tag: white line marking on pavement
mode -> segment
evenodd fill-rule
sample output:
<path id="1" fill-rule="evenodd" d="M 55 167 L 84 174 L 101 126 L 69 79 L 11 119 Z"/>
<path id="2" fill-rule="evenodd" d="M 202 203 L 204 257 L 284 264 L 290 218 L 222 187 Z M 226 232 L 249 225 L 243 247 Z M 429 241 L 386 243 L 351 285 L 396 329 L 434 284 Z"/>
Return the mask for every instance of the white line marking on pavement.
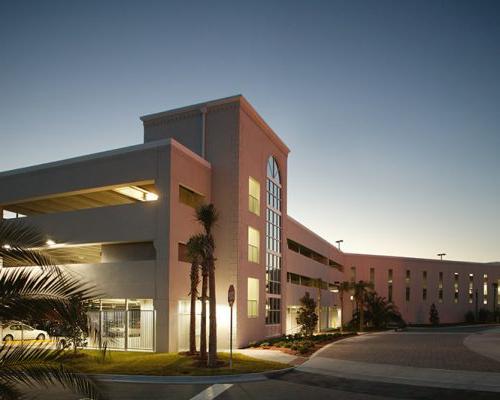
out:
<path id="1" fill-rule="evenodd" d="M 214 399 L 222 393 L 234 385 L 232 384 L 214 384 L 190 399 L 191 400 L 210 400 Z"/>

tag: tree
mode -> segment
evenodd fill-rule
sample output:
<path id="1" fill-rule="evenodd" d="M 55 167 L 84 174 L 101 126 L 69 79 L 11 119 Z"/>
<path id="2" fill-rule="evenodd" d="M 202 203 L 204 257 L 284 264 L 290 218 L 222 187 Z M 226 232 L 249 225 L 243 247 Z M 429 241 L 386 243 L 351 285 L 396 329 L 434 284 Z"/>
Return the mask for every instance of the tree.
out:
<path id="1" fill-rule="evenodd" d="M 370 323 L 376 328 L 385 328 L 391 322 L 396 322 L 400 324 L 405 324 L 397 308 L 393 303 L 388 301 L 383 297 L 379 296 L 376 292 L 373 291 L 366 294 L 365 311 L 365 322 Z"/>
<path id="2" fill-rule="evenodd" d="M 368 292 L 373 289 L 373 283 L 367 282 L 361 280 L 357 282 L 351 282 L 351 289 L 353 290 L 353 294 L 359 314 L 359 331 L 363 331 L 364 325 L 364 316 L 366 297 Z"/>
<path id="3" fill-rule="evenodd" d="M 196 211 L 197 220 L 200 222 L 204 229 L 205 236 L 204 257 L 204 263 L 206 267 L 208 275 L 209 297 L 209 336 L 208 367 L 213 368 L 217 366 L 217 336 L 216 313 L 216 291 L 215 268 L 215 242 L 212 231 L 218 218 L 218 214 L 213 204 L 205 204 L 198 207 Z"/>
<path id="4" fill-rule="evenodd" d="M 301 326 L 301 331 L 304 336 L 312 336 L 318 322 L 318 316 L 315 311 L 316 311 L 316 302 L 310 295 L 307 291 L 304 296 L 300 300 L 301 306 L 299 309 L 297 319 L 296 317 L 297 324 Z"/>
<path id="5" fill-rule="evenodd" d="M 345 292 L 349 292 L 351 289 L 351 283 L 347 281 L 344 281 L 340 283 L 338 290 L 339 290 L 339 294 L 341 307 L 341 316 L 340 327 L 341 333 L 343 330 L 344 322 L 344 294 Z"/>
<path id="6" fill-rule="evenodd" d="M 429 318 L 431 325 L 435 326 L 439 325 L 440 321 L 439 314 L 437 309 L 434 303 L 432 303 L 430 307 Z"/>
<path id="7" fill-rule="evenodd" d="M 57 265 L 57 261 L 50 256 L 44 249 L 46 238 L 35 229 L 19 221 L 9 222 L 0 220 L 0 257 L 5 268 L 0 269 L 0 321 L 12 320 L 23 321 L 38 318 L 44 318 L 51 313 L 62 320 L 70 307 L 71 299 L 78 298 L 82 301 L 87 301 L 97 295 L 93 287 L 72 276 Z M 37 385 L 46 387 L 57 383 L 91 399 L 103 398 L 94 380 L 87 376 L 67 368 L 63 364 L 63 350 L 52 350 L 43 344 L 17 347 L 6 345 L 0 346 L 0 398 L 8 400 L 24 397 L 22 393 L 22 385 Z"/>
<path id="8" fill-rule="evenodd" d="M 58 332 L 58 336 L 65 337 L 60 342 L 61 347 L 64 349 L 72 346 L 75 354 L 77 353 L 79 348 L 85 347 L 87 343 L 88 329 L 88 319 L 87 314 L 89 306 L 88 307 L 88 302 L 83 301 L 79 296 L 72 296 L 67 303 L 62 309 L 56 311 L 56 314 L 59 314 L 60 318 L 49 316 L 51 320 L 55 321 L 55 328 Z"/>
<path id="9" fill-rule="evenodd" d="M 190 319 L 189 342 L 189 349 L 190 354 L 196 354 L 196 303 L 198 296 L 198 287 L 200 279 L 199 276 L 199 269 L 203 261 L 204 239 L 204 235 L 198 234 L 191 237 L 187 243 L 187 256 L 191 263 L 190 276 Z M 206 342 L 205 345 L 205 349 L 204 353 L 206 354 Z M 206 341 L 206 331 L 205 333 L 205 343 Z"/>

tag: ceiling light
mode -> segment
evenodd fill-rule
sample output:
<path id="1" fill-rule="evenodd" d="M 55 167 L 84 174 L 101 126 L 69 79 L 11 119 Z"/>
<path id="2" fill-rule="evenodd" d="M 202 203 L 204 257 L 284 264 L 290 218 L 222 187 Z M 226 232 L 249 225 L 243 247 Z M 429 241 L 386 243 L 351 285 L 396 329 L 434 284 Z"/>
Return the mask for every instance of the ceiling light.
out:
<path id="1" fill-rule="evenodd" d="M 12 248 L 9 244 L 5 244 L 1 246 L 3 247 L 2 248 L 6 250 L 10 250 Z"/>
<path id="2" fill-rule="evenodd" d="M 123 186 L 125 187 L 114 188 L 113 191 L 134 199 L 140 201 L 153 201 L 157 200 L 159 196 L 155 193 L 146 190 L 136 186 Z"/>
<path id="3" fill-rule="evenodd" d="M 56 245 L 56 242 L 54 240 L 50 239 L 49 238 L 46 242 L 46 243 L 48 246 L 52 246 Z"/>

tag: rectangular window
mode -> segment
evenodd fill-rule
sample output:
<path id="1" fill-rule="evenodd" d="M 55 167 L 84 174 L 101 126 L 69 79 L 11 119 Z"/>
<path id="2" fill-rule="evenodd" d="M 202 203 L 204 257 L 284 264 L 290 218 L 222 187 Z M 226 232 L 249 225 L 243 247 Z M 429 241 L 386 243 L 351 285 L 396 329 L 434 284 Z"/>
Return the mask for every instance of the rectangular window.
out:
<path id="1" fill-rule="evenodd" d="M 389 302 L 392 302 L 393 296 L 393 271 L 394 270 L 390 269 L 388 271 L 388 295 L 387 297 Z"/>
<path id="2" fill-rule="evenodd" d="M 438 290 L 438 301 L 439 303 L 443 303 L 443 272 L 439 272 Z"/>
<path id="3" fill-rule="evenodd" d="M 474 287 L 474 277 L 472 273 L 469 274 L 468 293 L 468 303 L 472 304 L 473 303 L 473 299 L 474 293 L 473 295 Z"/>
<path id="4" fill-rule="evenodd" d="M 409 302 L 410 300 L 410 284 L 411 274 L 410 270 L 406 270 L 405 285 L 406 285 L 405 292 L 405 298 L 406 302 Z"/>
<path id="5" fill-rule="evenodd" d="M 351 281 L 355 282 L 356 280 L 356 267 L 352 266 L 350 270 L 351 274 L 351 278 L 350 276 Z"/>
<path id="6" fill-rule="evenodd" d="M 375 285 L 375 270 L 374 268 L 370 268 L 370 283 L 373 285 Z"/>
<path id="7" fill-rule="evenodd" d="M 256 229 L 249 226 L 248 229 L 248 261 L 256 263 L 260 263 L 260 232 Z"/>
<path id="8" fill-rule="evenodd" d="M 459 275 L 458 273 L 454 273 L 454 302 L 456 305 L 459 301 Z"/>
<path id="9" fill-rule="evenodd" d="M 203 195 L 197 193 L 181 185 L 179 185 L 179 201 L 184 204 L 193 208 L 196 208 L 202 204 L 203 204 L 204 200 L 205 199 Z"/>
<path id="10" fill-rule="evenodd" d="M 488 302 L 488 276 L 489 275 L 485 274 L 483 276 L 483 304 L 487 304 Z"/>
<path id="11" fill-rule="evenodd" d="M 258 181 L 251 177 L 249 177 L 249 211 L 257 215 L 260 215 L 260 184 Z"/>
<path id="12" fill-rule="evenodd" d="M 189 263 L 190 261 L 188 255 L 187 247 L 186 244 L 182 243 L 178 243 L 178 261 L 183 262 L 185 262 Z"/>
<path id="13" fill-rule="evenodd" d="M 259 280 L 254 278 L 248 278 L 247 288 L 248 292 L 247 291 L 248 311 L 248 318 L 254 318 L 258 317 L 259 299 Z"/>
<path id="14" fill-rule="evenodd" d="M 422 276 L 422 300 L 425 301 L 427 300 L 427 271 L 423 271 Z"/>
<path id="15" fill-rule="evenodd" d="M 280 319 L 280 310 L 281 298 L 269 297 L 267 298 L 266 307 L 266 324 L 278 324 L 281 322 Z"/>

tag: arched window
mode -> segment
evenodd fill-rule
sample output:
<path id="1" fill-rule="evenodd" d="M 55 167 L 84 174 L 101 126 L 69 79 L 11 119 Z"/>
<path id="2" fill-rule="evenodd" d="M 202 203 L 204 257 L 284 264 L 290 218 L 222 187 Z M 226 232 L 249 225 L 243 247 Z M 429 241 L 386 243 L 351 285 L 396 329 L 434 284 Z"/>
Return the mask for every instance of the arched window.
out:
<path id="1" fill-rule="evenodd" d="M 277 183 L 280 184 L 280 175 L 278 165 L 274 157 L 271 156 L 268 161 L 267 168 L 267 176 L 273 180 Z"/>
<path id="2" fill-rule="evenodd" d="M 281 197 L 282 189 L 280 181 L 280 172 L 275 158 L 271 156 L 268 160 L 267 165 L 267 174 L 266 191 L 267 197 L 266 224 L 266 291 L 267 295 L 266 302 L 266 324 L 273 325 L 281 323 L 281 283 L 282 255 L 281 251 L 282 245 L 282 228 Z"/>

